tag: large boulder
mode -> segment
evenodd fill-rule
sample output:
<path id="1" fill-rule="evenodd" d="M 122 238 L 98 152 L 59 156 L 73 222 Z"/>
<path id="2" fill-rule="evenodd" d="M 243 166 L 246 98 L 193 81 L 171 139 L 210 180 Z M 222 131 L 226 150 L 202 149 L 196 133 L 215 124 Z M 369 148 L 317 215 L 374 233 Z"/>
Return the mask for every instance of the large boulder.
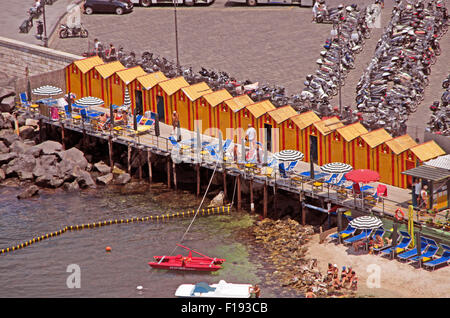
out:
<path id="1" fill-rule="evenodd" d="M 67 191 L 76 191 L 80 189 L 80 188 L 77 181 L 76 180 L 72 182 L 66 182 L 63 184 L 63 188 Z"/>
<path id="2" fill-rule="evenodd" d="M 20 154 L 18 157 L 10 161 L 6 166 L 7 166 L 5 172 L 8 177 L 13 177 L 17 175 L 20 178 L 27 178 L 28 174 L 25 173 L 32 173 L 36 165 L 36 160 L 33 156 L 24 154 Z"/>
<path id="3" fill-rule="evenodd" d="M 113 174 L 111 173 L 109 173 L 102 176 L 97 177 L 97 183 L 105 185 L 110 184 L 113 180 Z"/>
<path id="4" fill-rule="evenodd" d="M 18 199 L 24 199 L 29 198 L 33 196 L 38 194 L 39 190 L 39 187 L 35 185 L 30 185 L 32 186 L 27 187 L 24 191 L 17 196 Z"/>
<path id="5" fill-rule="evenodd" d="M 18 157 L 18 154 L 13 152 L 8 152 L 10 153 L 1 153 L 0 156 L 0 165 L 7 164 L 14 159 Z"/>
<path id="6" fill-rule="evenodd" d="M 41 154 L 48 155 L 57 154 L 62 151 L 62 145 L 58 142 L 53 141 L 51 140 L 47 140 L 37 145 L 33 146 L 33 150 L 35 151 L 39 150 L 39 155 Z"/>
<path id="7" fill-rule="evenodd" d="M 94 164 L 95 169 L 101 173 L 102 174 L 107 174 L 111 172 L 111 168 L 102 161 L 99 162 Z"/>
<path id="8" fill-rule="evenodd" d="M 50 174 L 46 174 L 39 177 L 35 180 L 36 185 L 43 187 L 52 188 L 56 188 L 60 186 L 64 183 L 64 180 Z"/>
<path id="9" fill-rule="evenodd" d="M 96 185 L 89 172 L 81 170 L 80 173 L 81 174 L 76 180 L 81 188 L 96 188 Z"/>
<path id="10" fill-rule="evenodd" d="M 14 131 L 10 129 L 0 130 L 0 141 L 2 141 L 4 142 L 6 146 L 10 146 L 13 142 L 20 139 L 18 135 L 14 133 Z"/>
<path id="11" fill-rule="evenodd" d="M 74 147 L 64 151 L 61 151 L 57 153 L 61 160 L 65 160 L 71 163 L 75 166 L 76 165 L 80 167 L 82 169 L 86 169 L 88 165 L 88 162 L 85 157 L 82 151 Z"/>
<path id="12" fill-rule="evenodd" d="M 21 126 L 19 129 L 19 134 L 21 138 L 26 139 L 33 139 L 35 136 L 35 129 L 33 126 L 29 126 L 25 125 L 26 126 Z"/>
<path id="13" fill-rule="evenodd" d="M 63 178 L 64 174 L 61 174 L 57 166 L 56 165 L 57 161 L 57 157 L 54 155 L 44 155 L 36 159 L 36 165 L 33 170 L 33 175 L 37 178 L 45 175 L 56 176 L 56 177 Z"/>
<path id="14" fill-rule="evenodd" d="M 25 154 L 26 152 L 30 147 L 30 146 L 26 144 L 22 141 L 20 140 L 16 140 L 9 146 L 9 150 L 12 152 L 19 154 Z"/>
<path id="15" fill-rule="evenodd" d="M 5 153 L 9 152 L 9 148 L 7 147 L 3 141 L 0 141 L 0 153 Z"/>
<path id="16" fill-rule="evenodd" d="M 118 175 L 116 179 L 116 184 L 123 185 L 127 183 L 131 180 L 131 178 L 130 174 L 126 173 L 121 173 L 123 174 Z"/>

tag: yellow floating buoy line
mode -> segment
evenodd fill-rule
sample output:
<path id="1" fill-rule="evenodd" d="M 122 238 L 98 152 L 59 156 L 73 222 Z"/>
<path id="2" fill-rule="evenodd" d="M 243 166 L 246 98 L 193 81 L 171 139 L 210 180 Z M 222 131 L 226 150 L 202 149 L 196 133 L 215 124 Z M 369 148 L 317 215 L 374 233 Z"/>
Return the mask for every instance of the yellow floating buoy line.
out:
<path id="1" fill-rule="evenodd" d="M 170 213 L 154 216 L 139 217 L 123 219 L 117 219 L 91 223 L 73 225 L 67 226 L 59 230 L 41 235 L 24 242 L 8 248 L 0 249 L 0 254 L 3 254 L 23 248 L 37 242 L 56 236 L 60 235 L 68 231 L 74 231 L 110 225 L 117 224 L 124 224 L 136 222 L 155 221 L 164 221 L 176 218 L 194 216 L 196 212 L 195 210 L 187 210 L 189 211 L 169 214 Z M 231 208 L 229 204 L 228 206 L 209 208 L 200 210 L 198 214 L 203 216 L 213 214 L 229 214 Z"/>

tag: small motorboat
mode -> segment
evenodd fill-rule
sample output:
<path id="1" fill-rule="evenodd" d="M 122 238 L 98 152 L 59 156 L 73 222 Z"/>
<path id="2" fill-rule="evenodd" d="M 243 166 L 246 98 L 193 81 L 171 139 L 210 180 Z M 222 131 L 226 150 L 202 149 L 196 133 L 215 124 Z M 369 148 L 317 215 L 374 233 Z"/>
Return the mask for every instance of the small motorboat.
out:
<path id="1" fill-rule="evenodd" d="M 147 263 L 153 268 L 164 269 L 177 270 L 200 271 L 216 271 L 222 268 L 221 264 L 226 260 L 224 259 L 214 258 L 210 257 L 184 246 L 177 244 L 179 246 L 189 251 L 188 256 L 184 256 L 180 254 L 175 256 L 154 256 L 155 261 Z M 199 255 L 200 256 L 193 256 L 192 253 Z"/>
<path id="2" fill-rule="evenodd" d="M 175 297 L 194 297 L 217 298 L 250 298 L 251 294 L 252 284 L 240 284 L 228 283 L 224 280 L 220 280 L 219 283 L 210 285 L 204 282 L 202 282 L 195 284 L 183 284 L 178 287 L 175 293 Z"/>

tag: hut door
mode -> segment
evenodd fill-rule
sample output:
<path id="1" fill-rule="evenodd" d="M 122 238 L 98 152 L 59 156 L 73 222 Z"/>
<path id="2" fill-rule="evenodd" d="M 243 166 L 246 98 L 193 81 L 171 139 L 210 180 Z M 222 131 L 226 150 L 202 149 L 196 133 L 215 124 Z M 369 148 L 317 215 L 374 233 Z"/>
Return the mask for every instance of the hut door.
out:
<path id="1" fill-rule="evenodd" d="M 317 136 L 314 136 L 310 135 L 310 157 L 314 163 L 317 163 L 318 161 L 317 141 Z"/>
<path id="2" fill-rule="evenodd" d="M 165 110 L 164 101 L 163 97 L 159 96 L 157 96 L 157 111 L 159 119 L 159 121 L 165 123 Z"/>
<path id="3" fill-rule="evenodd" d="M 136 115 L 143 115 L 143 104 L 142 95 L 142 91 L 138 90 L 135 90 L 135 99 L 136 111 Z"/>
<path id="4" fill-rule="evenodd" d="M 272 126 L 269 124 L 264 124 L 264 129 L 266 138 L 267 148 L 268 151 L 272 152 L 272 130 L 271 132 Z"/>

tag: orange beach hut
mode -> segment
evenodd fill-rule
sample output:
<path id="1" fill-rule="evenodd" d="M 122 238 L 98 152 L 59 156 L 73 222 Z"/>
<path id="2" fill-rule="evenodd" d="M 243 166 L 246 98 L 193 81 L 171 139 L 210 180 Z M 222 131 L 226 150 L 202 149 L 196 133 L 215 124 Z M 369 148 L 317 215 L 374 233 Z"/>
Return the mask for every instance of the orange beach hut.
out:
<path id="1" fill-rule="evenodd" d="M 354 139 L 351 146 L 354 150 L 355 161 L 354 166 L 353 164 L 354 169 L 370 169 L 374 170 L 379 171 L 379 161 L 376 161 L 375 153 L 374 149 L 378 146 L 391 139 L 393 137 L 383 128 L 378 129 L 362 135 Z"/>
<path id="2" fill-rule="evenodd" d="M 313 123 L 313 125 L 316 129 L 317 142 L 318 152 L 318 164 L 321 165 L 332 162 L 332 152 L 340 151 L 340 144 L 335 142 L 334 138 L 332 138 L 332 132 L 339 128 L 344 127 L 344 125 L 337 116 L 335 116 Z"/>
<path id="3" fill-rule="evenodd" d="M 150 111 L 156 113 L 157 111 L 156 107 L 157 103 L 157 84 L 168 79 L 161 71 L 148 74 L 137 77 L 134 81 L 137 82 L 132 84 L 136 90 L 140 90 L 142 92 L 143 108 L 143 112 Z"/>
<path id="4" fill-rule="evenodd" d="M 350 164 L 353 168 L 355 164 L 355 151 L 354 147 L 355 143 L 351 143 L 354 139 L 369 132 L 360 122 L 356 122 L 337 129 L 331 134 L 335 144 L 340 144 L 340 146 L 336 145 L 331 154 L 331 162 L 341 162 Z M 341 149 L 341 151 L 338 150 Z"/>
<path id="5" fill-rule="evenodd" d="M 148 74 L 139 66 L 134 67 L 116 72 L 113 76 L 116 76 L 119 80 L 115 90 L 113 88 L 113 98 L 114 104 L 122 105 L 124 101 L 125 89 L 128 89 L 129 94 L 131 101 L 131 111 L 134 111 L 134 108 L 137 107 L 138 113 L 142 115 L 143 107 L 143 102 L 142 91 L 136 89 L 136 81 L 134 81 L 137 77 L 142 76 Z"/>
<path id="6" fill-rule="evenodd" d="M 234 140 L 234 142 L 237 142 L 244 138 L 245 131 L 247 128 L 248 124 L 243 123 L 243 121 L 251 122 L 249 115 L 250 113 L 246 107 L 254 103 L 252 99 L 246 94 L 235 97 L 224 101 L 222 107 L 228 107 L 229 110 L 231 110 L 230 117 L 231 115 L 229 127 L 225 127 L 222 123 L 220 126 L 223 136 L 226 136 L 226 138 Z"/>
<path id="7" fill-rule="evenodd" d="M 293 149 L 301 151 L 305 156 L 303 160 L 309 162 L 310 158 L 310 136 L 314 128 L 313 123 L 320 121 L 320 118 L 312 111 L 308 111 L 303 113 L 293 116 L 288 119 L 286 124 L 287 128 L 285 143 L 286 149 Z"/>
<path id="8" fill-rule="evenodd" d="M 100 98 L 105 102 L 104 106 L 107 107 L 111 104 L 111 100 L 112 92 L 110 83 L 109 78 L 116 72 L 125 69 L 121 62 L 115 60 L 114 62 L 98 65 L 93 68 L 87 73 L 88 81 L 88 95 Z"/>
<path id="9" fill-rule="evenodd" d="M 88 96 L 88 79 L 86 75 L 91 69 L 98 65 L 104 64 L 103 60 L 97 56 L 91 57 L 75 61 L 70 64 L 65 68 L 66 86 L 68 91 L 75 94 L 77 98 Z"/>
<path id="10" fill-rule="evenodd" d="M 223 102 L 233 97 L 226 89 L 222 89 L 214 92 L 203 95 L 199 100 L 200 106 L 198 107 L 199 111 L 199 116 L 202 120 L 202 127 L 204 134 L 206 130 L 206 134 L 217 137 L 222 126 L 228 129 L 231 125 L 233 112 Z M 222 138 L 226 136 L 222 131 Z"/>
<path id="11" fill-rule="evenodd" d="M 267 113 L 268 111 L 276 109 L 274 105 L 268 100 L 263 101 L 259 102 L 246 106 L 247 110 L 249 111 L 248 118 L 251 122 L 249 122 L 243 127 L 244 131 L 248 128 L 249 123 L 256 129 L 257 133 L 257 140 L 264 141 L 264 135 L 261 129 L 268 128 L 267 135 L 269 139 L 272 134 L 271 130 L 272 126 L 264 124 L 264 119 L 263 115 Z M 271 151 L 271 149 L 268 144 L 268 150 Z M 268 142 L 270 141 L 268 138 Z"/>
<path id="12" fill-rule="evenodd" d="M 288 105 L 268 111 L 263 117 L 265 123 L 263 124 L 271 127 L 272 135 L 269 137 L 272 142 L 272 151 L 274 152 L 286 149 L 294 149 L 292 148 L 286 148 L 286 139 L 294 137 L 292 134 L 293 130 L 292 127 L 289 131 L 287 121 L 289 118 L 297 115 L 297 111 L 289 105 Z"/>
<path id="13" fill-rule="evenodd" d="M 195 121 L 202 121 L 207 120 L 207 114 L 209 111 L 206 107 L 206 102 L 203 107 L 200 103 L 200 97 L 206 94 L 213 92 L 205 82 L 201 82 L 196 84 L 181 88 L 175 95 L 175 98 L 177 98 L 177 107 L 179 110 L 181 127 L 186 128 L 189 130 L 194 131 L 198 128 L 194 126 Z M 184 126 L 181 118 L 181 113 L 188 114 L 184 121 Z M 203 131 L 202 127 L 199 127 L 201 131 Z"/>
<path id="14" fill-rule="evenodd" d="M 172 117 L 171 115 L 173 111 L 177 111 L 179 115 L 180 123 L 180 127 L 186 128 L 188 121 L 188 109 L 178 107 L 178 101 L 175 95 L 181 88 L 189 86 L 189 84 L 182 76 L 170 79 L 160 82 L 156 85 L 154 90 L 157 94 L 156 99 L 156 107 L 155 111 L 158 115 L 161 122 L 168 124 L 172 124 Z"/>

